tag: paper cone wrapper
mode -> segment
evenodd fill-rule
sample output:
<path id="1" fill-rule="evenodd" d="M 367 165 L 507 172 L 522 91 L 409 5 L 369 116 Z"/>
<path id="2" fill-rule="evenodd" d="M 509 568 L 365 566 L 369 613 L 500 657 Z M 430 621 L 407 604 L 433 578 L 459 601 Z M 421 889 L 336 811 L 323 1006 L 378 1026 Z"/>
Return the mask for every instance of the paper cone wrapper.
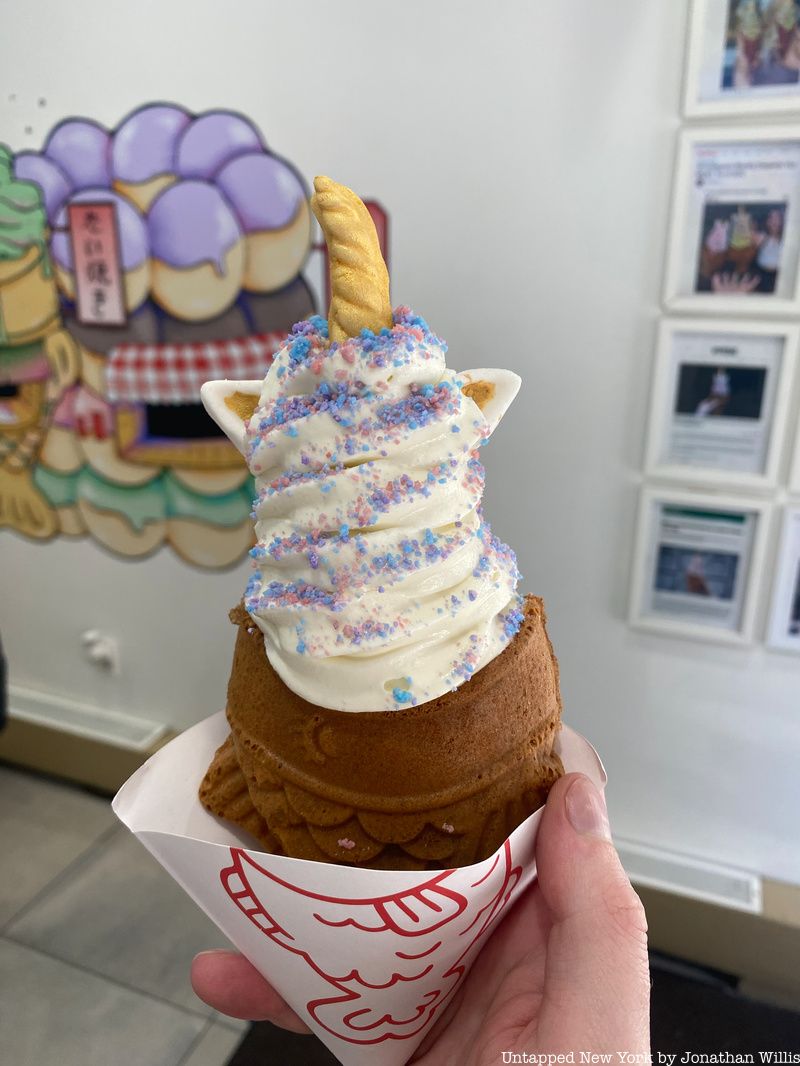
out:
<path id="1" fill-rule="evenodd" d="M 497 922 L 535 878 L 534 843 L 542 811 L 533 814 L 517 828 L 490 858 L 470 866 L 444 871 L 386 871 L 346 867 L 267 854 L 252 848 L 253 838 L 205 811 L 197 796 L 198 786 L 213 756 L 230 731 L 222 711 L 185 732 L 158 752 L 127 781 L 113 801 L 113 811 L 329 1048 L 344 1066 L 398 1066 L 408 1061 L 430 1027 L 441 1014 Z M 563 726 L 556 744 L 567 772 L 582 771 L 602 788 L 607 780 L 601 761 L 589 743 L 578 734 Z"/>

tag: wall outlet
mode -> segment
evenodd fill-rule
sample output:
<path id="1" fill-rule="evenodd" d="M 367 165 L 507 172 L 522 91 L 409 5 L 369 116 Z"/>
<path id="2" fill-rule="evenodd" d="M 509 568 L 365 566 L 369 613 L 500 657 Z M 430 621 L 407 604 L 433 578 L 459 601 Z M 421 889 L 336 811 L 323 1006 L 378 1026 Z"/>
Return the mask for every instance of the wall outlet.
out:
<path id="1" fill-rule="evenodd" d="M 100 670 L 113 675 L 118 675 L 120 671 L 120 653 L 118 641 L 112 636 L 97 629 L 88 629 L 81 634 L 81 641 L 86 659 Z"/>

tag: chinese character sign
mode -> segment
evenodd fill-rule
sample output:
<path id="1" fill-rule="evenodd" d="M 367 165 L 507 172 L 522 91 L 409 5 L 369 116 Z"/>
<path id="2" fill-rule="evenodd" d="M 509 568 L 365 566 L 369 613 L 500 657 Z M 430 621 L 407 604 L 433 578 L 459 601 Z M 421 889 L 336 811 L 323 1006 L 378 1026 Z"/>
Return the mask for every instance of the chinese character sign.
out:
<path id="1" fill-rule="evenodd" d="M 122 275 L 120 264 L 119 246 L 114 214 L 114 205 L 110 203 L 73 203 L 68 206 L 69 228 L 73 255 L 77 314 L 78 320 L 85 324 L 125 325 L 126 319 Z"/>

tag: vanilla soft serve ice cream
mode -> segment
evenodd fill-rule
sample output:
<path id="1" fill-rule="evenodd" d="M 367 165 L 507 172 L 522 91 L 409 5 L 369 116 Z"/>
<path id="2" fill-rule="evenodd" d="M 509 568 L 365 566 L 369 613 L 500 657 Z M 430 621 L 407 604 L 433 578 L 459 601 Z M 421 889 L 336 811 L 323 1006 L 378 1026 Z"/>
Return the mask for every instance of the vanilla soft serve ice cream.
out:
<path id="1" fill-rule="evenodd" d="M 316 317 L 298 324 L 266 374 L 256 409 L 246 425 L 245 455 L 256 481 L 254 569 L 244 603 L 265 637 L 266 656 L 283 681 L 296 693 L 317 706 L 354 711 L 378 711 L 423 703 L 455 688 L 503 650 L 522 620 L 515 554 L 492 534 L 480 508 L 485 474 L 478 453 L 503 411 L 497 407 L 493 423 L 462 389 L 467 380 L 445 366 L 445 344 L 408 308 L 399 308 L 392 327 L 329 344 L 325 319 Z M 505 407 L 516 391 L 519 379 L 505 372 Z"/>

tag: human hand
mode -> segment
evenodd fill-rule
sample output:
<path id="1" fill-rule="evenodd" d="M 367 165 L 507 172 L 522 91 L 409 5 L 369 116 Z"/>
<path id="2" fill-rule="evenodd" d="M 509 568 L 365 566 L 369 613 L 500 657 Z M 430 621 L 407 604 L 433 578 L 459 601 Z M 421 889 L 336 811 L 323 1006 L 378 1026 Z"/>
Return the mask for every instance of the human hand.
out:
<path id="1" fill-rule="evenodd" d="M 585 776 L 570 773 L 552 787 L 535 842 L 538 878 L 494 931 L 462 985 L 412 1060 L 418 1066 L 496 1066 L 504 1052 L 649 1051 L 649 976 L 645 915 L 611 843 L 604 799 Z M 296 1032 L 308 1032 L 304 1023 L 243 957 L 227 950 L 198 954 L 192 965 L 192 984 L 197 995 L 212 1007 L 234 1017 L 268 1021 Z"/>
<path id="2" fill-rule="evenodd" d="M 747 273 L 741 275 L 734 273 L 713 274 L 711 281 L 713 293 L 735 294 L 740 293 L 747 294 L 751 293 L 758 287 L 760 280 L 758 276 Z"/>

